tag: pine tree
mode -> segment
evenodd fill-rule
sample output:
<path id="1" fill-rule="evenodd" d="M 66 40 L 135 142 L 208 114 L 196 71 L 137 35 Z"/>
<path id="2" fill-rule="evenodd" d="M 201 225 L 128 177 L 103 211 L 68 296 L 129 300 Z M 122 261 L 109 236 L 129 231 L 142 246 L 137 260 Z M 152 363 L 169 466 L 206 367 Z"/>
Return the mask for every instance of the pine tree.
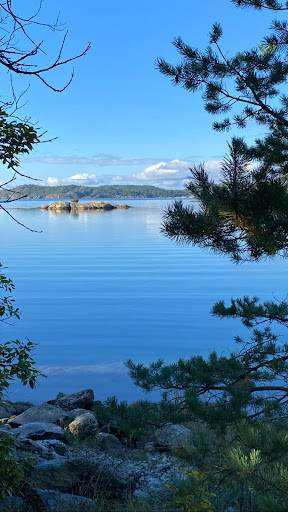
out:
<path id="1" fill-rule="evenodd" d="M 195 512 L 199 510 L 247 512 L 286 512 L 288 496 L 288 447 L 287 438 L 288 396 L 288 344 L 285 338 L 285 329 L 288 325 L 288 302 L 262 302 L 255 296 L 232 299 L 230 305 L 220 301 L 214 305 L 212 313 L 220 318 L 239 318 L 249 331 L 248 339 L 238 336 L 234 338 L 236 349 L 228 355 L 212 353 L 207 358 L 197 355 L 168 364 L 161 359 L 146 366 L 129 360 L 127 364 L 134 383 L 147 391 L 162 390 L 162 404 L 173 405 L 182 417 L 199 427 L 200 437 L 193 434 L 193 446 L 187 446 L 182 454 L 194 467 L 189 479 L 178 487 L 172 500 L 171 510 Z M 288 24 L 276 19 L 270 32 L 256 48 L 227 57 L 221 46 L 222 28 L 218 23 L 213 26 L 208 47 L 205 51 L 192 48 L 179 38 L 174 43 L 182 58 L 179 64 L 171 65 L 161 58 L 158 63 L 161 72 L 171 78 L 174 84 L 183 87 L 189 92 L 202 91 L 205 109 L 219 118 L 214 125 L 215 130 L 227 130 L 233 126 L 244 128 L 250 120 L 256 122 L 265 129 L 263 137 L 249 147 L 242 138 L 233 138 L 229 145 L 229 152 L 221 164 L 219 182 L 213 182 L 203 164 L 191 169 L 192 178 L 186 187 L 195 204 L 178 201 L 168 208 L 164 216 L 163 230 L 170 237 L 182 242 L 199 245 L 230 256 L 236 262 L 246 259 L 257 260 L 265 256 L 287 255 L 288 241 L 288 194 L 287 190 L 288 158 L 288 98 L 286 91 L 288 72 L 287 58 L 288 40 Z M 288 9 L 288 3 L 275 0 L 233 0 L 237 7 L 251 7 L 282 12 Z"/>
<path id="2" fill-rule="evenodd" d="M 236 336 L 235 340 L 240 350 L 225 357 L 212 353 L 206 361 L 203 357 L 194 356 L 189 360 L 167 365 L 162 361 L 153 362 L 149 367 L 129 361 L 128 366 L 135 383 L 149 391 L 158 387 L 165 392 L 164 399 L 171 395 L 179 407 L 185 404 L 193 416 L 213 422 L 221 417 L 225 420 L 233 421 L 243 417 L 248 418 L 265 416 L 282 417 L 285 412 L 288 393 L 286 382 L 288 378 L 287 356 L 288 345 L 272 332 L 270 323 L 276 323 L 287 327 L 288 302 L 259 304 L 258 298 L 233 299 L 227 308 L 221 301 L 214 306 L 213 313 L 221 317 L 240 317 L 245 325 L 253 330 L 248 342 Z M 272 152 L 266 137 L 250 149 L 242 139 L 233 138 L 229 146 L 229 153 L 222 162 L 220 183 L 214 183 L 202 164 L 191 169 L 192 179 L 186 188 L 197 202 L 197 207 L 177 201 L 166 211 L 163 228 L 167 235 L 182 242 L 197 244 L 232 256 L 233 260 L 254 259 L 288 252 L 288 193 L 285 181 L 287 152 L 283 150 L 278 161 L 273 154 L 279 155 L 277 145 Z M 179 39 L 174 42 L 184 59 L 180 65 L 172 66 L 160 59 L 159 63 L 160 71 L 172 77 L 173 81 L 191 91 L 204 87 L 204 100 L 206 109 L 215 114 L 233 110 L 235 102 L 243 107 L 242 117 L 234 116 L 234 122 L 243 127 L 250 117 L 271 130 L 268 136 L 276 145 L 275 131 L 279 130 L 284 135 L 288 126 L 288 96 L 280 93 L 279 87 L 285 85 L 288 75 L 288 69 L 285 56 L 288 40 L 286 23 L 274 22 L 273 35 L 265 39 L 265 45 L 247 52 L 238 53 L 234 58 L 226 58 L 219 44 L 222 33 L 221 27 L 215 24 L 211 32 L 209 49 L 205 52 L 196 51 Z M 239 1 L 234 2 L 238 6 L 253 6 L 259 8 L 284 9 L 285 5 L 275 1 Z M 228 127 L 233 123 L 229 120 L 216 125 L 216 129 Z M 253 161 L 253 152 L 259 150 L 258 162 Z M 269 99 L 273 99 L 273 106 L 269 105 Z M 231 89 L 234 80 L 235 93 Z M 269 48 L 273 40 L 273 50 Z M 263 323 L 269 324 L 263 329 Z"/>
<path id="3" fill-rule="evenodd" d="M 214 124 L 215 130 L 229 130 L 233 125 L 244 129 L 249 121 L 254 121 L 265 128 L 266 134 L 249 147 L 242 139 L 233 139 L 229 146 L 229 157 L 222 162 L 220 184 L 213 183 L 203 165 L 192 168 L 192 180 L 187 185 L 188 192 L 200 205 L 200 209 L 177 202 L 165 212 L 164 229 L 167 235 L 185 242 L 197 244 L 230 254 L 234 260 L 249 258 L 256 259 L 265 255 L 270 256 L 287 250 L 287 191 L 288 155 L 288 97 L 286 91 L 288 72 L 287 58 L 288 38 L 288 26 L 286 21 L 274 20 L 270 33 L 255 48 L 227 57 L 221 45 L 222 28 L 217 22 L 212 28 L 207 49 L 203 51 L 192 47 L 179 38 L 173 42 L 181 57 L 181 61 L 174 66 L 159 58 L 158 65 L 161 73 L 171 78 L 173 83 L 184 88 L 189 92 L 202 91 L 205 110 L 219 118 Z M 277 11 L 286 11 L 288 5 L 275 1 L 247 1 L 235 0 L 235 5 L 244 7 L 267 8 Z"/>
<path id="4" fill-rule="evenodd" d="M 246 146 L 242 140 L 233 138 L 229 146 L 229 154 L 222 162 L 219 182 L 215 183 L 209 176 L 204 165 L 195 166 L 191 171 L 192 178 L 186 188 L 195 201 L 188 204 L 182 201 L 177 201 L 167 208 L 164 218 L 163 227 L 164 233 L 170 237 L 182 242 L 212 249 L 217 252 L 228 254 L 234 261 L 249 260 L 257 260 L 264 256 L 273 256 L 280 253 L 286 256 L 288 247 L 288 193 L 287 186 L 283 177 L 266 171 L 262 166 L 254 167 L 251 158 L 247 156 Z"/>

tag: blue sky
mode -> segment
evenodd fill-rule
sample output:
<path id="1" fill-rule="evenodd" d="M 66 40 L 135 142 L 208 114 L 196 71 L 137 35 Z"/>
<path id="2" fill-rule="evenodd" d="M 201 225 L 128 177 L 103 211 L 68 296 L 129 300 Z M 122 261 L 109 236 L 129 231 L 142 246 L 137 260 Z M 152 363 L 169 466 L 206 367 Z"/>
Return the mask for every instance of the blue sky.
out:
<path id="1" fill-rule="evenodd" d="M 96 184 L 121 181 L 169 185 L 178 185 L 171 180 L 178 169 L 177 179 L 186 175 L 188 164 L 207 160 L 212 170 L 225 151 L 226 142 L 232 134 L 215 133 L 211 127 L 213 119 L 203 109 L 200 94 L 193 95 L 171 85 L 169 81 L 156 70 L 155 63 L 157 56 L 161 56 L 172 62 L 177 62 L 177 54 L 170 42 L 179 35 L 193 46 L 204 48 L 207 43 L 208 33 L 213 22 L 220 21 L 224 30 L 223 44 L 228 54 L 250 47 L 260 41 L 270 24 L 271 14 L 236 8 L 229 0 L 144 0 L 136 2 L 131 0 L 86 0 L 82 2 L 61 0 L 61 18 L 67 22 L 69 37 L 66 49 L 68 55 L 82 49 L 89 40 L 93 46 L 89 54 L 75 65 L 75 78 L 68 90 L 61 94 L 52 93 L 39 83 L 33 81 L 28 95 L 27 113 L 45 129 L 50 137 L 59 137 L 54 142 L 40 145 L 31 156 L 23 160 L 23 171 L 54 184 L 69 181 L 81 183 Z M 53 0 L 45 0 L 42 17 L 46 19 L 56 17 L 60 3 Z M 57 83 L 61 83 L 69 73 L 68 68 L 60 70 L 54 77 Z M 248 139 L 260 134 L 260 127 L 250 126 L 245 134 Z M 52 54 L 56 49 L 53 41 L 47 40 L 47 48 Z M 26 9 L 35 7 L 35 0 L 26 0 Z"/>

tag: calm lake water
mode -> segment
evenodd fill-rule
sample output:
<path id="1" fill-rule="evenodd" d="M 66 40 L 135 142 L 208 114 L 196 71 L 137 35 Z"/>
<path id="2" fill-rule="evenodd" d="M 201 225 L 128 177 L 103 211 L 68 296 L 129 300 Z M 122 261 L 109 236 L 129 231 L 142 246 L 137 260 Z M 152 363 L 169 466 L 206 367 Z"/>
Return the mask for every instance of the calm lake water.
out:
<path id="1" fill-rule="evenodd" d="M 160 357 L 170 361 L 196 353 L 207 354 L 213 349 L 225 354 L 233 344 L 233 335 L 247 331 L 239 322 L 216 319 L 209 314 L 213 304 L 217 299 L 248 294 L 268 298 L 281 298 L 287 294 L 287 261 L 280 259 L 236 266 L 228 259 L 194 247 L 180 246 L 163 236 L 160 231 L 162 211 L 169 201 L 125 201 L 134 208 L 101 213 L 84 212 L 76 216 L 29 209 L 14 211 L 18 218 L 33 228 L 42 230 L 42 234 L 32 233 L 19 227 L 4 214 L 0 214 L 0 224 L 2 235 L 1 261 L 7 267 L 5 271 L 15 282 L 17 302 L 22 312 L 21 320 L 10 325 L 0 325 L 3 339 L 28 338 L 38 343 L 35 354 L 38 367 L 47 376 L 40 379 L 36 390 L 32 391 L 15 384 L 9 396 L 13 399 L 29 399 L 35 402 L 50 398 L 60 391 L 67 392 L 87 387 L 94 388 L 95 396 L 100 399 L 116 394 L 119 398 L 131 400 L 141 396 L 141 391 L 134 387 L 123 364 L 129 358 L 146 363 Z M 42 202 L 25 202 L 25 206 L 43 204 Z"/>

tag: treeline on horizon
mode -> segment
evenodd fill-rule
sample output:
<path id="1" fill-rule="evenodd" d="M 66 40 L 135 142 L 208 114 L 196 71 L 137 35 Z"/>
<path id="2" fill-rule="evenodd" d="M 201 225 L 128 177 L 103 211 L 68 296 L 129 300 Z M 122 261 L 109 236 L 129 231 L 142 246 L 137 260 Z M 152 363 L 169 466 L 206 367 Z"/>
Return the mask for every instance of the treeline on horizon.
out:
<path id="1" fill-rule="evenodd" d="M 115 185 L 93 186 L 69 185 L 52 186 L 34 185 L 20 185 L 14 188 L 12 194 L 15 200 L 23 198 L 32 199 L 64 199 L 77 200 L 87 198 L 140 198 L 171 198 L 184 197 L 188 195 L 186 190 L 182 189 L 176 190 L 163 189 L 158 187 L 147 185 Z M 11 198 L 11 191 L 0 190 L 0 199 L 6 199 Z"/>

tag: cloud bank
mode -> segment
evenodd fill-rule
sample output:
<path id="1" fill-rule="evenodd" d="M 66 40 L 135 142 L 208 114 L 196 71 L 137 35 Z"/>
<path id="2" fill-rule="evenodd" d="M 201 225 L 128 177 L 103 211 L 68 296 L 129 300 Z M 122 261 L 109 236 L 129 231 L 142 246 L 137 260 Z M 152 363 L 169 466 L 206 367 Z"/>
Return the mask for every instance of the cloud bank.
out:
<path id="1" fill-rule="evenodd" d="M 130 166 L 149 165 L 156 160 L 152 158 L 123 158 L 110 154 L 100 153 L 92 156 L 70 155 L 60 155 L 49 153 L 44 154 L 28 156 L 25 160 L 25 162 L 40 164 L 55 165 L 78 165 L 106 167 L 107 166 Z"/>
<path id="2" fill-rule="evenodd" d="M 63 178 L 59 178 L 55 176 L 49 176 L 47 179 L 47 185 L 53 186 L 62 185 L 83 185 L 94 186 L 118 184 L 151 185 L 167 188 L 183 188 L 190 176 L 189 169 L 194 163 L 183 160 L 175 159 L 174 160 L 157 162 L 147 166 L 141 171 L 135 173 L 123 175 L 107 175 L 84 172 L 76 173 L 70 176 Z M 219 168 L 219 160 L 211 160 L 206 163 L 206 167 L 209 173 L 216 175 Z"/>

